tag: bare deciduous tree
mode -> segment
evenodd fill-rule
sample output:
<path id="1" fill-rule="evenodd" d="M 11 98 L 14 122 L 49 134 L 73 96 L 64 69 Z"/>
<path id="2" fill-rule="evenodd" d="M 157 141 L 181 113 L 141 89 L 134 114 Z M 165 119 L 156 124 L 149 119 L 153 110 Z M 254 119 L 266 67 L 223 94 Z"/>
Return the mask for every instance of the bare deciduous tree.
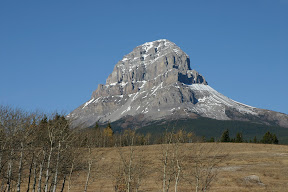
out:
<path id="1" fill-rule="evenodd" d="M 118 171 L 116 174 L 116 178 L 115 191 L 119 192 L 124 191 L 130 192 L 134 191 L 138 192 L 141 185 L 142 180 L 145 176 L 145 170 L 142 153 L 143 155 L 143 151 L 139 150 L 136 150 L 135 143 L 135 131 L 130 130 L 126 130 L 124 137 L 124 141 L 129 147 L 128 153 L 123 150 L 128 149 L 120 146 L 116 148 L 120 157 L 120 163 Z"/>
<path id="2" fill-rule="evenodd" d="M 163 167 L 162 186 L 162 191 L 164 192 L 168 192 L 170 187 L 170 184 L 172 180 L 173 174 L 173 170 L 171 158 L 172 142 L 173 136 L 172 132 L 167 132 L 167 130 L 164 136 L 164 145 L 161 146 L 162 150 L 162 159 L 161 159 Z"/>
<path id="3" fill-rule="evenodd" d="M 228 153 L 222 151 L 218 143 L 199 143 L 193 144 L 190 148 L 191 153 L 187 158 L 187 162 L 184 173 L 184 179 L 188 181 L 190 185 L 195 187 L 195 192 L 203 191 L 203 192 L 207 191 L 211 187 L 211 183 L 216 179 L 218 172 L 218 167 L 220 163 L 227 159 Z"/>
<path id="4" fill-rule="evenodd" d="M 91 148 L 92 147 L 88 146 L 88 151 L 89 149 L 88 154 L 88 168 L 86 180 L 84 190 L 84 192 L 86 192 L 88 187 L 90 177 L 91 173 L 91 169 L 93 161 L 91 152 Z"/>
<path id="5" fill-rule="evenodd" d="M 180 181 L 181 175 L 182 175 L 183 163 L 185 156 L 182 149 L 183 141 L 184 143 L 187 136 L 186 133 L 181 130 L 176 133 L 166 131 L 165 134 L 163 138 L 163 143 L 164 143 L 161 147 L 162 155 L 161 160 L 163 168 L 162 173 L 162 190 L 163 192 L 167 192 L 170 190 L 170 186 L 174 183 L 174 191 L 177 192 Z"/>

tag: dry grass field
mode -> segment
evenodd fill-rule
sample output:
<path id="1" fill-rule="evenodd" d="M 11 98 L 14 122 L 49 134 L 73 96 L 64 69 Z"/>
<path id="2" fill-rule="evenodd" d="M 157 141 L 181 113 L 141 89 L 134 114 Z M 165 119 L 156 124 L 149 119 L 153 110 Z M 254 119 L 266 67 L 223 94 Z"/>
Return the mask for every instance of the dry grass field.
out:
<path id="1" fill-rule="evenodd" d="M 239 144 L 235 143 L 197 143 L 195 144 L 184 144 L 180 146 L 179 151 L 183 156 L 189 157 L 189 155 L 198 152 L 202 157 L 213 158 L 213 154 L 224 154 L 222 161 L 213 168 L 213 173 L 218 173 L 214 180 L 211 182 L 211 186 L 208 191 L 224 192 L 241 191 L 245 192 L 256 191 L 288 191 L 288 146 L 280 145 L 251 144 L 243 143 Z M 130 147 L 123 147 L 121 148 L 96 148 L 92 150 L 93 163 L 91 176 L 89 182 L 88 191 L 105 191 L 110 192 L 115 191 L 115 187 L 122 163 L 120 156 L 129 158 Z M 164 145 L 152 145 L 148 146 L 140 146 L 134 147 L 134 163 L 142 168 L 141 174 L 141 181 L 139 191 L 154 191 L 152 192 L 162 191 L 163 164 L 162 162 Z M 192 175 L 187 174 L 192 167 L 188 159 L 182 158 L 182 176 L 179 181 L 178 187 L 178 191 L 195 191 L 195 181 L 190 185 L 187 179 L 193 179 Z M 86 178 L 86 173 L 82 172 L 75 175 L 72 179 L 71 191 L 83 191 Z M 169 191 L 174 191 L 174 182 L 172 180 Z"/>

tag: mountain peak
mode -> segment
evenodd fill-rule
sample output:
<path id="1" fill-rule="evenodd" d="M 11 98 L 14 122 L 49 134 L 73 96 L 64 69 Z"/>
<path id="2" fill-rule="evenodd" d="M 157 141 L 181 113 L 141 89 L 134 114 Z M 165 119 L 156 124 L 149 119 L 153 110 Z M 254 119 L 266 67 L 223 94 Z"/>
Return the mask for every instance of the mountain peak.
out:
<path id="1" fill-rule="evenodd" d="M 121 63 L 127 63 L 132 64 L 130 63 L 139 64 L 137 65 L 142 64 L 146 65 L 149 64 L 155 60 L 166 55 L 170 53 L 174 53 L 177 55 L 184 55 L 188 58 L 190 57 L 184 52 L 174 43 L 168 40 L 164 39 L 160 39 L 160 40 L 153 41 L 151 42 L 147 42 L 134 48 L 132 52 L 124 56 L 123 59 L 117 64 L 121 65 Z M 190 70 L 190 65 L 188 67 Z"/>
<path id="2" fill-rule="evenodd" d="M 125 83 L 141 81 L 148 81 L 158 77 L 165 73 L 172 71 L 180 74 L 180 80 L 185 80 L 183 77 L 188 75 L 187 79 L 191 78 L 191 74 L 199 76 L 199 74 L 193 70 L 191 71 L 190 63 L 190 59 L 188 55 L 183 51 L 174 43 L 168 40 L 164 39 L 160 39 L 152 42 L 148 42 L 134 48 L 133 51 L 123 57 L 123 59 L 116 64 L 112 73 L 107 79 L 106 84 L 107 85 L 118 83 Z M 194 81 L 191 80 L 185 83 L 191 84 L 192 83 L 201 83 L 208 84 L 201 75 L 202 82 L 197 81 L 197 77 L 194 77 Z M 173 76 L 178 78 L 178 74 Z"/>
<path id="3" fill-rule="evenodd" d="M 141 47 L 145 49 L 146 51 L 152 48 L 152 47 L 156 48 L 157 47 L 173 47 L 177 48 L 176 47 L 180 49 L 176 44 L 166 39 L 160 39 L 155 41 L 149 42 L 147 42 L 139 46 L 136 47 Z"/>
<path id="4" fill-rule="evenodd" d="M 107 79 L 105 85 L 99 85 L 97 90 L 92 93 L 92 98 L 106 97 L 112 94 L 117 95 L 126 95 L 133 94 L 139 91 L 139 90 L 150 89 L 154 86 L 158 86 L 161 82 L 165 86 L 177 83 L 192 84 L 194 83 L 207 84 L 206 79 L 196 71 L 190 69 L 190 60 L 189 56 L 176 45 L 170 41 L 163 39 L 145 43 L 133 49 L 133 51 L 123 57 L 115 66 L 112 72 Z"/>
<path id="5" fill-rule="evenodd" d="M 223 120 L 236 119 L 260 119 L 269 113 L 259 109 L 236 102 L 218 92 L 208 85 L 204 77 L 194 70 L 191 70 L 189 56 L 174 43 L 165 39 L 161 39 L 154 41 L 145 43 L 136 47 L 128 54 L 123 57 L 115 66 L 112 73 L 108 77 L 105 85 L 98 85 L 98 87 L 93 93 L 91 99 L 73 111 L 69 116 L 75 120 L 73 124 L 85 126 L 89 126 L 93 124 L 97 121 L 102 122 L 112 122 L 128 116 L 140 116 L 148 121 L 154 120 L 176 118 L 189 118 L 199 116 Z M 288 126 L 288 119 L 285 115 L 279 115 L 274 119 L 269 116 L 272 122 L 279 121 L 279 124 L 283 124 Z"/>

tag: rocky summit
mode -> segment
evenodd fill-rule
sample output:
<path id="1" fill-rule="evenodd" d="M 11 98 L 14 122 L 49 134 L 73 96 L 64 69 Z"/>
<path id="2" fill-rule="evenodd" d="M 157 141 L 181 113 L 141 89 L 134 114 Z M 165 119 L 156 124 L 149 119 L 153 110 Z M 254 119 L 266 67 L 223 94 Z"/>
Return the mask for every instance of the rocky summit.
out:
<path id="1" fill-rule="evenodd" d="M 72 119 L 74 126 L 87 127 L 97 123 L 113 122 L 122 118 L 126 118 L 131 117 L 138 121 L 145 122 L 167 119 L 191 118 L 206 117 L 221 120 L 238 120 L 251 121 L 288 127 L 288 116 L 285 114 L 256 108 L 235 101 L 218 92 L 209 86 L 205 78 L 195 70 L 191 69 L 189 56 L 174 43 L 165 39 L 161 39 L 138 46 L 130 53 L 124 56 L 123 59 L 116 64 L 112 72 L 107 79 L 105 85 L 100 84 L 97 89 L 93 92 L 91 99 L 70 113 L 67 117 Z"/>

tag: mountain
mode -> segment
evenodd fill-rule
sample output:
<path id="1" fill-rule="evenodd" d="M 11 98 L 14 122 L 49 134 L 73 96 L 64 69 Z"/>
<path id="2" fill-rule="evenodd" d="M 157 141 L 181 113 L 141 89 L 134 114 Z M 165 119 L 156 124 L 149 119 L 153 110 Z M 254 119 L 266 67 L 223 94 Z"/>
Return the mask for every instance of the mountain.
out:
<path id="1" fill-rule="evenodd" d="M 257 108 L 237 102 L 225 96 L 209 86 L 205 78 L 195 70 L 191 69 L 189 56 L 174 43 L 165 39 L 161 39 L 138 46 L 130 53 L 124 56 L 123 59 L 116 64 L 112 72 L 107 79 L 105 85 L 100 84 L 97 89 L 93 92 L 91 99 L 70 113 L 67 117 L 73 120 L 74 126 L 88 127 L 98 122 L 102 123 L 109 122 L 113 122 L 122 119 L 123 127 L 127 127 L 129 123 L 149 124 L 149 122 L 160 120 L 193 119 L 203 117 L 221 120 L 229 120 L 252 121 L 262 124 L 282 126 L 288 128 L 288 115 L 272 111 Z"/>

